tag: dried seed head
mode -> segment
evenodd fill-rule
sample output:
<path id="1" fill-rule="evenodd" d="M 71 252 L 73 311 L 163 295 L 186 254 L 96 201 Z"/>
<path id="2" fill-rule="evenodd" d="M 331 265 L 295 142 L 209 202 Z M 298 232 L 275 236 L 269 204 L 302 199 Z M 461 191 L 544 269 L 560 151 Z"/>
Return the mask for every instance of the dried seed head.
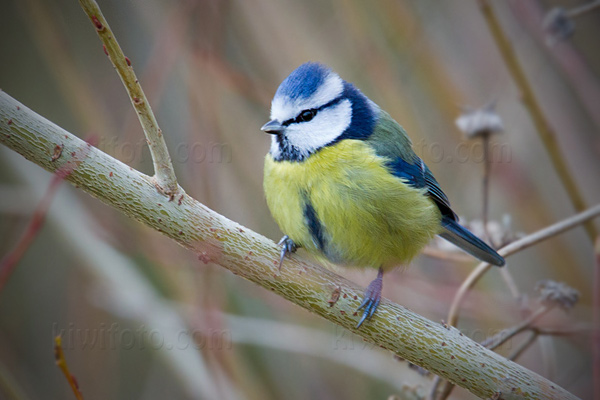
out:
<path id="1" fill-rule="evenodd" d="M 550 10 L 545 16 L 542 24 L 545 32 L 546 32 L 546 42 L 548 46 L 552 46 L 558 42 L 569 37 L 574 33 L 575 25 L 572 19 L 571 19 L 564 8 L 556 7 Z"/>
<path id="2" fill-rule="evenodd" d="M 455 123 L 460 130 L 469 138 L 486 136 L 503 131 L 503 125 L 501 117 L 494 110 L 496 104 L 492 103 L 478 109 L 466 109 L 455 121 Z"/>
<path id="3" fill-rule="evenodd" d="M 578 301 L 580 294 L 577 290 L 570 287 L 564 283 L 551 280 L 542 280 L 537 283 L 535 287 L 539 294 L 539 299 L 543 304 L 557 306 L 565 310 L 573 308 Z"/>

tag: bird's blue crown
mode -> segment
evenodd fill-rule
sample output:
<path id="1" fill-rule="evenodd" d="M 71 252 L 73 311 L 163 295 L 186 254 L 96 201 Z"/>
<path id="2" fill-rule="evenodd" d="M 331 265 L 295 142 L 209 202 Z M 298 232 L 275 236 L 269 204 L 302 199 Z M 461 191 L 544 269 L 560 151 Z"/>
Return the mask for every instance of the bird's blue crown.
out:
<path id="1" fill-rule="evenodd" d="M 275 95 L 275 97 L 285 96 L 292 100 L 306 99 L 313 95 L 317 90 L 325 81 L 326 77 L 333 72 L 329 68 L 319 63 L 313 62 L 308 62 L 301 65 L 288 76 L 280 85 Z"/>

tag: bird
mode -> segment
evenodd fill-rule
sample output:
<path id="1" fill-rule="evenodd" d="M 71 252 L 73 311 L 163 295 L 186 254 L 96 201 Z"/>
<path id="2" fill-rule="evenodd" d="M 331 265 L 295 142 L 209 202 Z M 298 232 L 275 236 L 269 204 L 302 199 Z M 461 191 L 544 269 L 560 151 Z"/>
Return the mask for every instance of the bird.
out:
<path id="1" fill-rule="evenodd" d="M 344 80 L 330 68 L 318 62 L 307 62 L 298 67 L 281 82 L 271 102 L 270 119 L 260 130 L 271 135 L 270 148 L 265 158 L 263 186 L 267 204 L 274 219 L 284 234 L 281 240 L 280 269 L 285 257 L 303 247 L 319 260 L 343 266 L 378 269 L 377 277 L 366 287 L 363 300 L 357 310 L 363 310 L 356 328 L 372 317 L 380 304 L 384 272 L 409 263 L 434 236 L 438 235 L 480 260 L 498 266 L 504 266 L 505 260 L 496 251 L 461 225 L 446 196 L 430 170 L 414 151 L 411 140 L 401 125 L 351 83 Z"/>

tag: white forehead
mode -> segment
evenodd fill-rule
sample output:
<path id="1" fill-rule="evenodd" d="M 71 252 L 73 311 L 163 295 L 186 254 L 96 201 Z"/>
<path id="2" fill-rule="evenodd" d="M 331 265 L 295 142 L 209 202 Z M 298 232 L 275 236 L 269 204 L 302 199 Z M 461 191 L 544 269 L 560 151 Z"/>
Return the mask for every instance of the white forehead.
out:
<path id="1" fill-rule="evenodd" d="M 343 80 L 337 74 L 330 72 L 325 78 L 321 84 L 310 96 L 306 97 L 291 98 L 285 95 L 276 95 L 272 101 L 271 110 L 271 119 L 282 122 L 296 117 L 301 111 L 309 109 L 317 108 L 335 99 L 341 95 L 344 89 Z"/>

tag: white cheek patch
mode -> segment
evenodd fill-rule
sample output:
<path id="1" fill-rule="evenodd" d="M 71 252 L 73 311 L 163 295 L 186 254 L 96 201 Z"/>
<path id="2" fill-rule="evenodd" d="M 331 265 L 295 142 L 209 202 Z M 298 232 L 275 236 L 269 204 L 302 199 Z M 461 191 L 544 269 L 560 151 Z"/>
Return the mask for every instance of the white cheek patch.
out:
<path id="1" fill-rule="evenodd" d="M 344 87 L 342 79 L 336 73 L 330 73 L 325 79 L 323 83 L 310 97 L 303 99 L 302 98 L 293 100 L 287 97 L 277 97 L 273 99 L 271 107 L 271 119 L 283 122 L 296 117 L 303 110 L 318 108 L 323 105 L 337 98 L 342 94 Z"/>
<path id="2" fill-rule="evenodd" d="M 350 125 L 352 112 L 351 102 L 346 99 L 335 105 L 324 109 L 318 112 L 316 116 L 309 122 L 294 123 L 287 127 L 285 134 L 288 142 L 298 150 L 303 157 L 307 157 L 316 150 L 325 146 L 337 139 Z M 277 146 L 276 140 L 272 142 L 271 153 Z"/>

